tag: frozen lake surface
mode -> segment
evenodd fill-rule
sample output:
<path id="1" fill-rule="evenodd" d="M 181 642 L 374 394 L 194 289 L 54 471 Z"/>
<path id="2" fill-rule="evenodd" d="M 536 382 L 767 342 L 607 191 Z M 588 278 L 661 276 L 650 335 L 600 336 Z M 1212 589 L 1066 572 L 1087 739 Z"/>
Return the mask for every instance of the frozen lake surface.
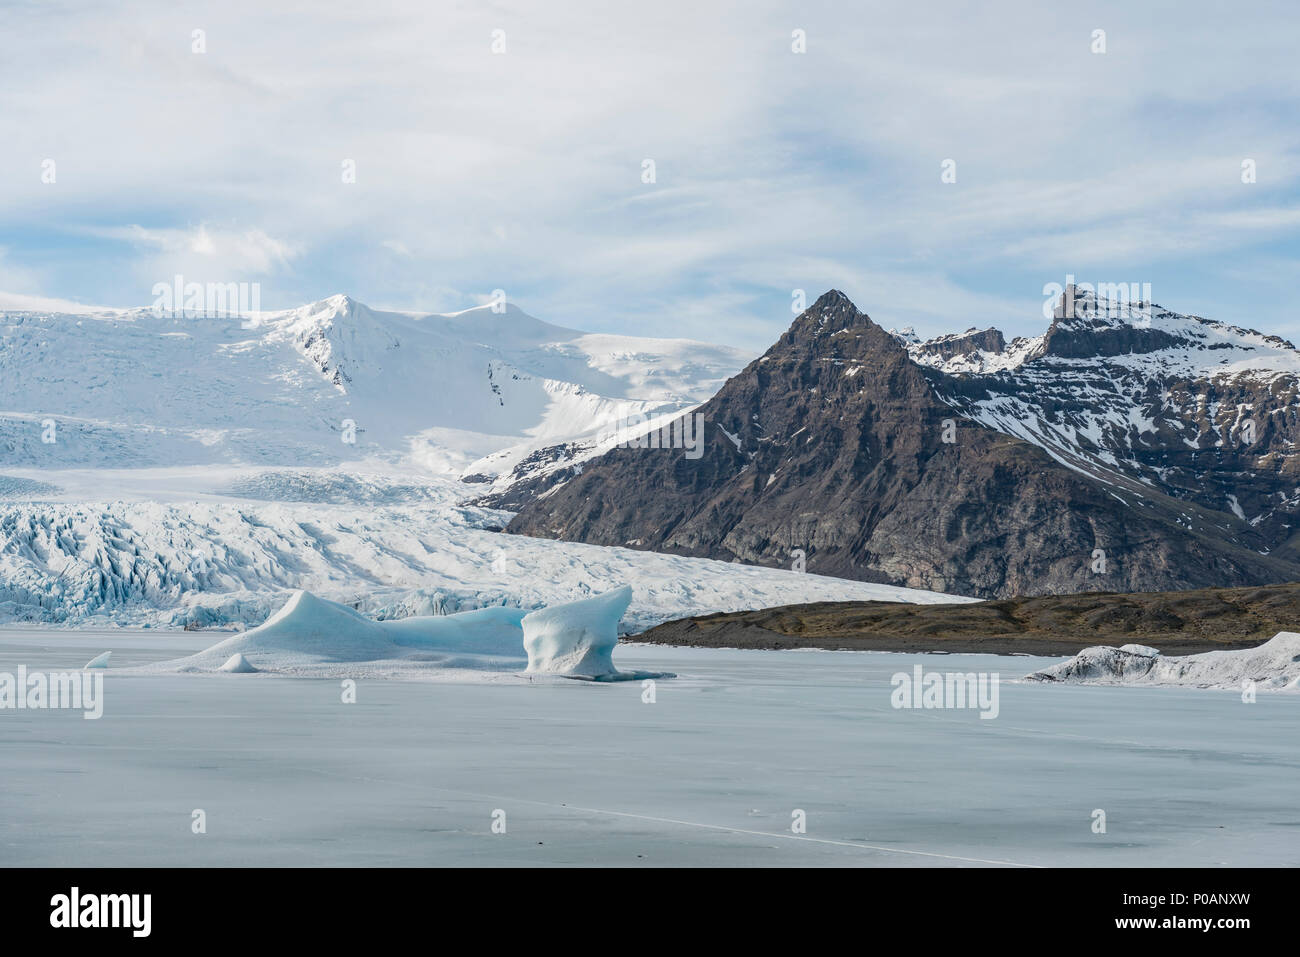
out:
<path id="1" fill-rule="evenodd" d="M 655 684 L 655 703 L 644 703 L 642 684 L 357 681 L 355 703 L 343 704 L 340 682 L 261 675 L 106 675 L 103 718 L 85 721 L 80 711 L 0 711 L 0 865 L 725 865 L 964 866 L 991 861 L 1017 865 L 1300 866 L 1300 711 L 1293 696 L 1262 694 L 1250 705 L 1236 692 L 1009 683 L 1057 659 L 798 651 L 739 651 L 620 646 L 614 660 L 622 667 L 679 674 Z M 213 633 L 59 631 L 0 629 L 0 671 L 79 669 L 91 656 L 111 648 L 113 668 L 179 657 L 213 644 Z M 1002 677 L 999 717 L 983 721 L 976 710 L 894 710 L 890 676 L 920 663 L 928 671 L 998 672 Z M 791 833 L 794 810 L 806 812 L 807 833 Z M 195 809 L 206 814 L 206 834 L 191 833 Z M 1106 834 L 1093 833 L 1094 809 L 1106 813 Z M 506 833 L 493 833 L 493 812 L 505 811 Z"/>

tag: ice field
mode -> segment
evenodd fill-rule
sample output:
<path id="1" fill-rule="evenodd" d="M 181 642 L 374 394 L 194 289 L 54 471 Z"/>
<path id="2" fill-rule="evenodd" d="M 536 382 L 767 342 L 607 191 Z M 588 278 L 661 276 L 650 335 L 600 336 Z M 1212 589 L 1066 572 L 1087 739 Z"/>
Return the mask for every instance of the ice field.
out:
<path id="1" fill-rule="evenodd" d="M 621 668 L 678 673 L 653 685 L 653 704 L 641 682 L 605 684 L 557 679 L 472 684 L 359 678 L 355 703 L 343 703 L 341 681 L 260 674 L 106 674 L 103 718 L 89 721 L 73 710 L 0 711 L 0 865 L 759 865 L 921 866 L 1186 865 L 1294 866 L 1300 863 L 1300 808 L 1295 804 L 1300 716 L 1288 694 L 1261 694 L 1249 705 L 1235 692 L 1192 689 L 1056 685 L 1013 681 L 1058 659 L 837 652 L 696 650 L 619 644 L 614 661 Z M 80 669 L 92 656 L 111 649 L 113 670 L 192 655 L 213 643 L 213 634 L 131 630 L 75 631 L 19 627 L 0 630 L 0 669 Z M 999 717 L 983 721 L 976 710 L 894 710 L 890 677 L 918 664 L 928 671 L 996 672 L 1001 675 Z M 796 810 L 806 815 L 806 833 L 791 832 Z M 1093 832 L 1097 809 L 1105 812 L 1106 833 Z M 203 811 L 206 833 L 193 833 L 196 809 Z"/>

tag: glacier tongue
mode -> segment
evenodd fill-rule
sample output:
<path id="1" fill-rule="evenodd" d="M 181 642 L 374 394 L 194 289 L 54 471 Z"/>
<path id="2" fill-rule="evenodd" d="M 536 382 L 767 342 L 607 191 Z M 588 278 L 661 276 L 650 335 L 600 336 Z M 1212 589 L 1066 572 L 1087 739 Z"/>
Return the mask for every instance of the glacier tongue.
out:
<path id="1" fill-rule="evenodd" d="M 384 479 L 368 472 L 179 469 L 164 473 L 132 473 L 127 487 L 113 487 L 121 474 L 62 472 L 55 476 L 66 492 L 43 501 L 0 501 L 0 621 L 199 628 L 261 625 L 296 588 L 347 603 L 376 619 L 436 615 L 503 604 L 529 610 L 592 595 L 611 582 L 636 581 L 636 593 L 624 627 L 632 633 L 677 616 L 806 601 L 840 600 L 955 601 L 952 596 L 697 558 L 501 535 L 509 513 L 457 505 L 468 487 L 449 479 L 400 475 Z M 210 490 L 233 486 L 256 500 Z M 87 497 L 98 492 L 123 498 L 96 501 Z"/>

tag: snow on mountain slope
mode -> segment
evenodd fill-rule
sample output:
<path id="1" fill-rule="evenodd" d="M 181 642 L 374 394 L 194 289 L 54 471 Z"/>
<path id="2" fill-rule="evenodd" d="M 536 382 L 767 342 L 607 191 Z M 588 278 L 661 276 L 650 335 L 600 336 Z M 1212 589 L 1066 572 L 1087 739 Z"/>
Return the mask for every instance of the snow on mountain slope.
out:
<path id="1" fill-rule="evenodd" d="M 1237 543 L 1261 553 L 1300 548 L 1296 510 L 1300 490 L 1300 351 L 1281 338 L 1148 304 L 1099 301 L 1095 294 L 1068 290 L 1057 307 L 1055 317 L 1044 335 L 1004 343 L 998 330 L 977 331 L 920 342 L 903 341 L 914 361 L 933 372 L 934 390 L 960 414 L 993 429 L 1038 444 L 1061 463 L 1113 486 L 1120 500 L 1134 504 L 1154 491 L 1216 514 L 1213 523 Z M 1202 517 L 1189 510 L 1183 521 L 1201 525 Z"/>
<path id="2" fill-rule="evenodd" d="M 685 409 L 706 398 L 748 358 L 735 349 L 688 341 L 587 334 L 542 322 L 507 304 L 501 313 L 486 306 L 454 314 L 423 316 L 373 310 L 342 295 L 295 309 L 259 315 L 257 323 L 231 318 L 159 317 L 147 308 L 90 314 L 0 313 L 0 463 L 19 466 L 116 468 L 219 463 L 326 466 L 360 459 L 409 460 L 439 471 L 458 472 L 477 458 L 506 451 L 502 464 L 509 467 L 534 449 L 596 435 L 628 416 Z"/>
<path id="3" fill-rule="evenodd" d="M 906 345 L 915 362 L 951 374 L 982 374 L 1019 369 L 1038 359 L 1092 363 L 1101 357 L 1115 365 L 1153 375 L 1210 378 L 1246 375 L 1265 381 L 1280 375 L 1300 373 L 1300 351 L 1284 339 L 1197 316 L 1176 313 L 1157 305 L 1099 300 L 1095 292 L 1076 292 L 1069 310 L 1058 307 L 1049 331 L 1037 337 L 1018 337 L 1006 345 L 996 329 L 945 335 L 924 341 L 895 332 Z"/>
<path id="4" fill-rule="evenodd" d="M 980 374 L 1018 368 L 1031 358 L 1041 355 L 1045 336 L 1031 337 L 1017 337 L 1008 344 L 996 329 L 981 330 L 971 329 L 965 333 L 945 335 L 921 342 L 914 334 L 910 339 L 899 333 L 892 333 L 904 343 L 913 359 L 920 364 L 950 374 Z"/>

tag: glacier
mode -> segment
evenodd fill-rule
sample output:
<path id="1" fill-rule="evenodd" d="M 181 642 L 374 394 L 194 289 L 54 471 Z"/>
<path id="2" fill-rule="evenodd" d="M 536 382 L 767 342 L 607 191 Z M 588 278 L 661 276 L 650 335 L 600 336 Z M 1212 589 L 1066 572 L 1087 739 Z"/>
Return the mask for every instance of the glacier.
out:
<path id="1" fill-rule="evenodd" d="M 298 588 L 383 619 L 436 615 L 500 605 L 530 610 L 594 596 L 614 580 L 635 583 L 624 627 L 637 632 L 673 617 L 808 601 L 857 600 L 952 602 L 956 596 L 696 558 L 503 535 L 510 512 L 460 504 L 468 486 L 452 478 L 360 467 L 340 469 L 182 468 L 160 470 L 39 472 L 59 493 L 0 500 L 0 622 L 162 628 L 247 628 L 261 624 Z"/>
<path id="2" fill-rule="evenodd" d="M 0 443 L 7 464 L 44 468 L 143 468 L 191 465 L 334 466 L 361 459 L 417 463 L 430 472 L 509 481 L 514 469 L 539 449 L 560 450 L 547 469 L 595 453 L 596 438 L 628 417 L 675 414 L 702 402 L 752 357 L 738 349 L 693 341 L 588 333 L 539 320 L 510 303 L 447 314 L 423 315 L 373 309 L 343 294 L 296 308 L 259 314 L 251 324 L 241 317 L 160 316 L 145 308 L 69 313 L 0 311 Z M 48 442 L 43 422 L 54 422 L 58 441 Z"/>
<path id="3" fill-rule="evenodd" d="M 635 632 L 682 615 L 809 601 L 865 599 L 943 602 L 943 595 L 702 560 L 501 535 L 512 512 L 473 504 L 521 481 L 577 468 L 612 442 L 621 422 L 645 419 L 646 427 L 696 406 L 750 358 L 736 349 L 689 341 L 585 333 L 538 320 L 512 305 L 431 316 L 374 310 L 344 295 L 242 321 L 241 317 L 157 316 L 148 309 L 0 313 L 0 455 L 0 624 L 245 630 L 260 625 L 299 588 L 383 620 L 504 606 L 528 611 L 592 597 L 614 580 L 636 583 L 622 629 Z"/>

